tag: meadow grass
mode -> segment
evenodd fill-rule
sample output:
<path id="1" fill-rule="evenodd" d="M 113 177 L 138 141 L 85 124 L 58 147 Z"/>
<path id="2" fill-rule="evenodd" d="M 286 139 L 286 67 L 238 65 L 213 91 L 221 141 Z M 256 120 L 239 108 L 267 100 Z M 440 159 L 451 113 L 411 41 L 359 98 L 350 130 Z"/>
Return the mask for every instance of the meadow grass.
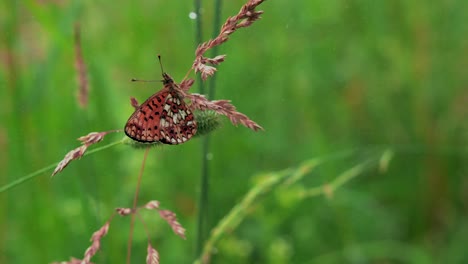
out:
<path id="1" fill-rule="evenodd" d="M 212 263 L 466 263 L 468 238 L 467 204 L 468 182 L 468 79 L 467 1 L 457 0 L 428 3 L 424 1 L 290 1 L 268 0 L 260 7 L 266 13 L 253 26 L 235 33 L 219 52 L 228 56 L 218 69 L 215 99 L 229 99 L 238 109 L 260 124 L 266 131 L 256 133 L 243 127 L 233 127 L 226 118 L 222 127 L 210 134 L 210 199 L 207 230 L 223 224 L 231 215 L 242 217 L 215 239 Z M 95 2 L 91 1 L 27 1 L 0 2 L 1 43 L 0 96 L 0 186 L 4 186 L 60 160 L 70 150 L 78 146 L 77 138 L 90 132 L 122 129 L 133 109 L 128 99 L 132 96 L 142 101 L 161 88 L 160 84 L 130 83 L 131 78 L 158 78 L 160 74 L 156 54 L 164 56 L 164 69 L 179 82 L 191 66 L 194 58 L 195 21 L 189 19 L 193 3 L 184 1 Z M 82 256 L 92 233 L 105 223 L 116 207 L 130 207 L 144 152 L 123 143 L 72 163 L 53 179 L 45 172 L 0 194 L 0 263 L 46 263 Z M 150 214 L 143 214 L 163 263 L 189 263 L 197 260 L 194 254 L 198 188 L 201 168 L 200 139 L 194 139 L 185 144 L 151 149 L 142 179 L 141 201 L 157 200 L 178 215 L 179 222 L 187 229 L 185 241 L 174 235 L 166 223 Z M 112 222 L 112 231 L 102 241 L 102 251 L 92 260 L 96 263 L 123 263 L 128 235 L 128 218 Z M 75 70 L 73 27 L 80 22 L 83 57 L 87 65 L 90 92 L 88 108 L 80 108 L 76 98 L 78 84 Z M 143 263 L 146 253 L 146 234 L 137 224 L 133 238 L 132 263 Z M 208 1 L 203 1 L 203 40 L 210 37 L 215 10 Z M 292 182 L 275 185 L 244 207 L 245 197 L 283 174 Z M 244 1 L 224 1 L 221 13 L 223 19 L 237 12 Z M 313 159 L 328 160 L 295 180 L 293 173 Z M 118 142 L 124 133 L 107 135 L 108 142 Z M 337 179 L 349 179 L 343 186 Z M 384 162 L 389 149 L 393 155 Z"/>

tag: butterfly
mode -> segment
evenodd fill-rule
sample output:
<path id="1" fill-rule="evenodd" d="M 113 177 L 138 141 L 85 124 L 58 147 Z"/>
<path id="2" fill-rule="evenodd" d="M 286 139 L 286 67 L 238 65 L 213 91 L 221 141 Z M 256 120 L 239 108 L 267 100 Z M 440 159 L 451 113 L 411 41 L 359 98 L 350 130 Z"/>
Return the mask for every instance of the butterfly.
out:
<path id="1" fill-rule="evenodd" d="M 186 142 L 196 134 L 197 130 L 197 124 L 192 111 L 188 108 L 173 79 L 168 74 L 163 72 L 163 89 L 149 97 L 145 102 L 140 105 L 130 117 L 127 122 L 124 130 L 127 136 L 137 141 L 147 143 L 160 142 L 166 144 L 180 144 Z"/>

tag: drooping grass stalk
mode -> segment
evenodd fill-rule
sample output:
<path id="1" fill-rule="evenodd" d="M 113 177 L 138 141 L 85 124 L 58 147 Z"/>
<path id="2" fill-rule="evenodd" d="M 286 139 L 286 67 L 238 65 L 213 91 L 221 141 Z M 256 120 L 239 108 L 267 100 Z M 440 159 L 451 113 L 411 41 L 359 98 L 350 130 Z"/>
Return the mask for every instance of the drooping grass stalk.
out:
<path id="1" fill-rule="evenodd" d="M 5 185 L 0 187 L 0 193 L 7 191 L 40 175 L 45 172 L 50 170 L 56 167 L 59 163 L 60 162 L 56 162 L 29 174 L 19 178 Z M 87 156 L 96 152 L 112 147 L 116 145 L 121 144 L 125 141 L 119 140 L 97 148 L 91 150 L 86 152 L 83 156 Z"/>
<path id="2" fill-rule="evenodd" d="M 233 207 L 229 213 L 215 226 L 211 232 L 211 236 L 207 239 L 202 252 L 194 263 L 198 264 L 210 262 L 211 255 L 218 241 L 228 232 L 232 232 L 245 218 L 253 205 L 264 195 L 274 191 L 280 186 L 286 188 L 301 179 L 318 166 L 327 161 L 330 161 L 343 154 L 341 153 L 338 155 L 331 156 L 327 158 L 316 158 L 308 161 L 296 168 L 292 169 L 288 169 L 278 172 L 269 173 L 262 178 L 264 179 L 249 190 L 249 191 L 239 203 Z M 374 157 L 368 159 L 343 172 L 330 182 L 301 192 L 296 193 L 298 199 L 304 199 L 320 195 L 324 195 L 331 197 L 336 190 L 355 177 L 363 173 L 368 169 L 375 167 L 378 163 L 379 159 Z"/>
<path id="3" fill-rule="evenodd" d="M 193 137 L 200 137 L 208 134 L 216 129 L 220 126 L 220 120 L 218 115 L 211 111 L 205 111 L 203 112 L 196 112 L 195 114 L 198 124 L 198 133 Z M 129 138 L 125 136 L 123 139 L 108 144 L 85 152 L 83 156 L 86 156 L 97 152 L 114 146 L 120 144 L 124 144 L 132 147 L 137 149 L 146 148 L 150 146 L 155 147 L 163 145 L 161 142 L 155 142 L 151 144 L 142 143 L 134 141 Z M 0 193 L 7 191 L 40 175 L 45 172 L 57 167 L 60 162 L 56 162 L 35 171 L 27 175 L 21 177 L 3 186 L 0 186 Z"/>
<path id="4" fill-rule="evenodd" d="M 264 180 L 252 188 L 250 190 L 238 204 L 234 206 L 231 210 L 213 229 L 210 236 L 204 246 L 203 250 L 194 263 L 198 264 L 205 263 L 209 263 L 212 252 L 216 244 L 228 230 L 232 231 L 240 224 L 245 217 L 249 209 L 260 196 L 270 191 L 287 177 L 295 173 L 292 169 L 287 169 L 280 172 L 272 173 L 266 176 Z M 305 164 L 296 170 L 296 173 L 308 173 L 321 162 L 318 158 L 305 163 Z"/>
<path id="5" fill-rule="evenodd" d="M 151 147 L 147 147 L 145 151 L 142 163 L 138 177 L 133 203 L 132 207 L 132 211 L 135 212 L 136 210 L 138 197 L 140 189 L 142 176 L 147 158 L 150 148 Z M 135 220 L 135 213 L 133 213 L 131 217 L 130 229 L 129 234 L 127 250 L 127 264 L 130 264 L 131 254 L 131 248 L 133 237 L 134 226 Z"/>
<path id="6" fill-rule="evenodd" d="M 361 174 L 372 166 L 378 164 L 378 159 L 374 158 L 365 161 L 345 171 L 338 176 L 332 181 L 328 183 L 321 186 L 311 188 L 307 190 L 300 191 L 297 195 L 302 199 L 308 197 L 313 197 L 321 195 L 325 195 L 330 196 L 339 188 L 343 185 L 348 182 L 352 179 Z"/>

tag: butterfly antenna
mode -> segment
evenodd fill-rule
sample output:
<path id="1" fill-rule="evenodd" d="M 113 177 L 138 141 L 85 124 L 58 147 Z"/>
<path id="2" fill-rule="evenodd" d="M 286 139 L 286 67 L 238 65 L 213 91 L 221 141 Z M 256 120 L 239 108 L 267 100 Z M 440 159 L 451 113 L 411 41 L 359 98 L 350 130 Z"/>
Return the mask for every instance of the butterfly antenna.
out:
<path id="1" fill-rule="evenodd" d="M 132 78 L 131 81 L 134 82 L 163 82 L 160 80 L 143 80 Z"/>
<path id="2" fill-rule="evenodd" d="M 161 60 L 161 56 L 162 55 L 158 54 L 158 58 L 161 70 L 161 73 L 164 74 L 164 72 Z"/>

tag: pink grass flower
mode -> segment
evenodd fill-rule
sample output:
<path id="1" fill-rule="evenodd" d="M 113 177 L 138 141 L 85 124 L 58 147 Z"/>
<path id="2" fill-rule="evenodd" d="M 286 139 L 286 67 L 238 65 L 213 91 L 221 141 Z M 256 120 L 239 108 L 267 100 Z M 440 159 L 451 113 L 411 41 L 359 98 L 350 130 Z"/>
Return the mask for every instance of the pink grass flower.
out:
<path id="1" fill-rule="evenodd" d="M 148 243 L 147 251 L 147 255 L 146 262 L 148 264 L 159 264 L 159 255 L 156 249 L 155 249 Z"/>
<path id="2" fill-rule="evenodd" d="M 176 214 L 171 211 L 167 210 L 160 210 L 159 213 L 161 217 L 162 218 L 170 225 L 173 230 L 175 234 L 183 238 L 184 239 L 186 239 L 185 234 L 185 230 L 182 226 L 177 220 L 176 218 Z"/>
<path id="3" fill-rule="evenodd" d="M 86 151 L 89 146 L 97 143 L 103 140 L 103 139 L 107 134 L 112 132 L 116 132 L 114 129 L 114 131 L 98 132 L 92 132 L 85 136 L 80 137 L 77 139 L 81 141 L 83 145 L 77 148 L 72 150 L 65 155 L 64 159 L 61 160 L 55 169 L 51 176 L 53 176 L 62 171 L 71 161 L 79 159 L 84 155 Z"/>

